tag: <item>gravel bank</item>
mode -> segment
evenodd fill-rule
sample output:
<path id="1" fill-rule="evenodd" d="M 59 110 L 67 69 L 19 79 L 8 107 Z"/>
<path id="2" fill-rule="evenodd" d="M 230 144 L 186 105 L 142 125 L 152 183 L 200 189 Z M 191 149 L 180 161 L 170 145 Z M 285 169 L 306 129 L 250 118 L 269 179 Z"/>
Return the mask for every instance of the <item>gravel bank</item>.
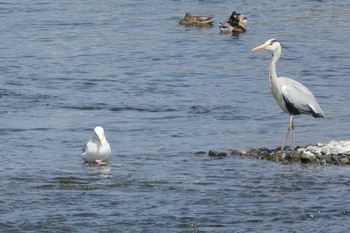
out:
<path id="1" fill-rule="evenodd" d="M 274 149 L 264 148 L 251 148 L 244 150 L 229 149 L 226 151 L 215 151 L 211 150 L 207 153 L 201 151 L 196 153 L 196 155 L 202 155 L 207 154 L 211 157 L 223 157 L 231 155 L 232 156 L 240 156 L 262 160 L 267 160 L 276 162 L 280 162 L 284 164 L 289 164 L 293 162 L 296 162 L 312 164 L 319 164 L 324 166 L 335 165 L 350 165 L 350 141 L 331 141 L 325 144 L 319 143 L 316 145 L 309 145 L 298 147 L 293 150 L 287 147 L 282 155 L 280 152 L 280 147 Z"/>

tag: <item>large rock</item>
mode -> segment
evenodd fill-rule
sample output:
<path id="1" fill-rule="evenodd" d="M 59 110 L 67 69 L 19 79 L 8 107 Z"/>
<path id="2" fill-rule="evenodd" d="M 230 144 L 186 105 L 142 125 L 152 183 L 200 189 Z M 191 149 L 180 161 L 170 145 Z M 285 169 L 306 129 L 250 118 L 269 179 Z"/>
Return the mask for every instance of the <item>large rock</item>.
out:
<path id="1" fill-rule="evenodd" d="M 315 163 L 317 161 L 316 156 L 316 155 L 309 151 L 304 150 L 301 154 L 300 159 L 301 162 L 304 163 Z"/>

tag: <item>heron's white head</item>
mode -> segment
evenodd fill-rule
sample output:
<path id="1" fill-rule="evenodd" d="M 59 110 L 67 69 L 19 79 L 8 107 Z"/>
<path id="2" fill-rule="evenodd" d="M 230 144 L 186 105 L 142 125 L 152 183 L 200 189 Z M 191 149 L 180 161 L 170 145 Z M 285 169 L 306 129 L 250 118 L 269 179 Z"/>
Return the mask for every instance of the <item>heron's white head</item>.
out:
<path id="1" fill-rule="evenodd" d="M 101 126 L 96 126 L 94 129 L 94 133 L 93 138 L 99 141 L 102 146 L 107 141 L 105 137 L 104 130 Z"/>
<path id="2" fill-rule="evenodd" d="M 264 49 L 269 50 L 274 52 L 281 49 L 281 43 L 275 39 L 271 39 L 267 41 L 263 44 L 258 46 L 251 50 L 254 52 Z"/>

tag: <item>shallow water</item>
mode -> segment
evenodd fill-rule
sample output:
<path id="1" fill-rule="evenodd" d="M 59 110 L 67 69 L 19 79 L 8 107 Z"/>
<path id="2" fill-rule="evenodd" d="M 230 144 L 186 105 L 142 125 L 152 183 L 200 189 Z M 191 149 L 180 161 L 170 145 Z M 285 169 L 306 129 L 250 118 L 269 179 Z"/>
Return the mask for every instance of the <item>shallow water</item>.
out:
<path id="1" fill-rule="evenodd" d="M 248 1 L 237 2 L 225 1 L 111 1 L 57 2 L 43 1 L 39 3 L 13 1 L 0 4 L 0 14 L 3 22 L 0 27 L 1 122 L 2 159 L 0 189 L 0 232 L 178 232 L 343 232 L 348 230 L 350 202 L 346 199 L 350 191 L 347 167 L 291 166 L 234 157 L 216 159 L 195 155 L 196 151 L 223 150 L 229 148 L 244 149 L 250 147 L 278 147 L 282 142 L 289 119 L 276 105 L 268 87 L 268 66 L 271 56 L 269 52 L 252 53 L 251 49 L 271 38 L 278 38 L 290 50 L 284 50 L 277 68 L 278 75 L 293 77 L 307 86 L 315 95 L 325 114 L 326 119 L 315 119 L 309 116 L 296 117 L 296 144 L 303 145 L 334 140 L 349 140 L 349 66 L 350 4 L 345 1 L 262 1 L 252 4 Z M 248 17 L 247 33 L 238 37 L 220 34 L 217 26 L 200 29 L 178 25 L 178 21 L 187 12 L 215 17 L 217 24 L 225 19 L 233 10 L 244 12 Z M 80 158 L 81 145 L 89 139 L 96 124 L 104 127 L 113 152 L 110 165 L 104 166 L 86 166 Z"/>

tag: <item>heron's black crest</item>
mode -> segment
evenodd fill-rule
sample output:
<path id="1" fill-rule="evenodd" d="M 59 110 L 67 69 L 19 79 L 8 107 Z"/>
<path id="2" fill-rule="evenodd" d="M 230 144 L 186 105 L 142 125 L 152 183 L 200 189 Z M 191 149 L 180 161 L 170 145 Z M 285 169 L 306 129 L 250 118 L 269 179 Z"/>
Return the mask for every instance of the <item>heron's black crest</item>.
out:
<path id="1" fill-rule="evenodd" d="M 276 42 L 280 43 L 281 47 L 286 48 L 284 49 L 288 49 L 287 50 L 292 52 L 292 50 L 291 50 L 287 47 L 282 44 L 281 42 L 276 39 L 272 39 L 270 42 L 270 46 L 271 45 Z"/>
<path id="2" fill-rule="evenodd" d="M 282 47 L 286 49 L 291 52 L 293 51 L 291 50 L 287 47 L 280 43 Z"/>

